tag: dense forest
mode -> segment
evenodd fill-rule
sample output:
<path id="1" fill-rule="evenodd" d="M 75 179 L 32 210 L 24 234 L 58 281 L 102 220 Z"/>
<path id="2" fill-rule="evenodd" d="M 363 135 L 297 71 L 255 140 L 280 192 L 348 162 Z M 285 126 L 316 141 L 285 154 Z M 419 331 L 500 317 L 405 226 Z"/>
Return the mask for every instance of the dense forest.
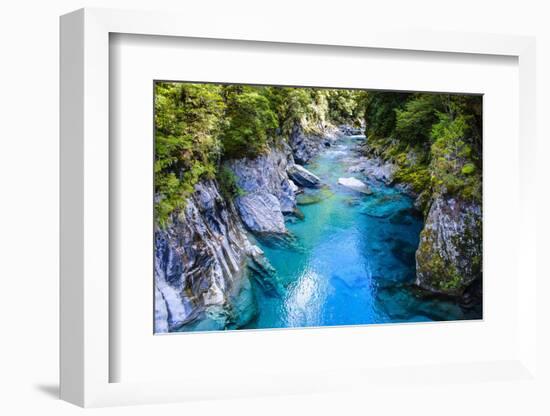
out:
<path id="1" fill-rule="evenodd" d="M 414 192 L 419 193 L 424 209 L 434 193 L 439 193 L 459 196 L 468 201 L 481 202 L 482 143 L 481 112 L 481 100 L 479 96 L 440 94 L 369 92 L 367 98 L 365 118 L 367 122 L 367 128 L 365 133 L 368 138 L 366 149 L 369 153 L 394 161 L 398 166 L 396 181 L 410 184 Z"/>

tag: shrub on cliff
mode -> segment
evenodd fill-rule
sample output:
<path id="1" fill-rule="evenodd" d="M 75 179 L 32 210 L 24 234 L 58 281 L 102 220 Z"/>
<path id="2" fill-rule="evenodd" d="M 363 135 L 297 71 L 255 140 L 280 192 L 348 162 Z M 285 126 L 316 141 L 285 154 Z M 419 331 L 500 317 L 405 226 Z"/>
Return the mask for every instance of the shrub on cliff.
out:
<path id="1" fill-rule="evenodd" d="M 437 192 L 458 196 L 467 201 L 481 203 L 481 180 L 480 169 L 476 169 L 476 164 L 481 163 L 480 156 L 472 151 L 472 146 L 470 138 L 472 134 L 470 125 L 471 115 L 461 114 L 453 118 L 448 114 L 439 114 L 439 122 L 433 126 L 432 133 L 433 143 L 431 147 L 432 158 L 430 167 L 432 172 L 432 184 Z"/>
<path id="2" fill-rule="evenodd" d="M 429 198 L 427 194 L 440 193 L 462 197 L 468 201 L 481 202 L 481 98 L 474 96 L 461 96 L 445 94 L 431 94 L 417 93 L 413 94 L 374 92 L 369 94 L 366 117 L 368 139 L 366 148 L 368 152 L 393 162 L 398 167 L 394 177 L 397 182 L 406 183 L 418 194 L 423 193 L 426 203 Z"/>
<path id="3" fill-rule="evenodd" d="M 254 87 L 243 87 L 236 89 L 229 85 L 225 94 L 226 109 L 221 137 L 224 155 L 227 159 L 245 157 L 254 157 L 267 150 L 268 139 L 273 136 L 278 125 L 277 118 L 270 105 L 269 100 Z"/>
<path id="4" fill-rule="evenodd" d="M 165 83 L 161 82 L 155 84 L 155 158 L 154 165 L 155 179 L 154 183 L 156 199 L 155 212 L 158 223 L 165 224 L 171 212 L 182 206 L 187 196 L 193 192 L 194 186 L 202 177 L 214 178 L 216 170 L 216 162 L 220 155 L 221 148 L 217 139 L 220 129 L 220 119 L 225 108 L 221 95 L 220 86 L 205 84 Z"/>

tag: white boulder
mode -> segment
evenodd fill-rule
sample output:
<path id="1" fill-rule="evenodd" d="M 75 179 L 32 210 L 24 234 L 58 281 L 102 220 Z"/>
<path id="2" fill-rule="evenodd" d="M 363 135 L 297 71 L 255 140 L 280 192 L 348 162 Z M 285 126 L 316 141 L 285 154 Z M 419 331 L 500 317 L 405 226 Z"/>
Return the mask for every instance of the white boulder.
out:
<path id="1" fill-rule="evenodd" d="M 360 180 L 356 178 L 352 177 L 347 177 L 349 178 L 339 178 L 337 183 L 348 188 L 368 195 L 368 194 L 372 194 L 372 191 L 369 186 Z"/>

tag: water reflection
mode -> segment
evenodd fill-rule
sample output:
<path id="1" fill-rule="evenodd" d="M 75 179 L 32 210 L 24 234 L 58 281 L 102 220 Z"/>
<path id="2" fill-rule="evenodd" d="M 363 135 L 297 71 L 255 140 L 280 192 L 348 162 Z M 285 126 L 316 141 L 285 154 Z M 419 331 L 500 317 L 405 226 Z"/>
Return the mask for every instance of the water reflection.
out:
<path id="1" fill-rule="evenodd" d="M 322 310 L 326 297 L 326 288 L 320 275 L 313 270 L 308 268 L 304 272 L 299 278 L 297 282 L 290 287 L 284 304 L 285 312 L 285 322 L 287 327 L 309 326 L 321 324 Z"/>

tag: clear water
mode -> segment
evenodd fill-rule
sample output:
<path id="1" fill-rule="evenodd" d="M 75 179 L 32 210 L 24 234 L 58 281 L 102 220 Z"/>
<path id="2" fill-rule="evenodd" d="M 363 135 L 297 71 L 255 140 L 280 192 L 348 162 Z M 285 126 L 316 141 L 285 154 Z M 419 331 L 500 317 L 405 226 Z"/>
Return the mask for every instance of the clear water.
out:
<path id="1" fill-rule="evenodd" d="M 360 136 L 350 136 L 343 139 L 321 153 L 307 168 L 321 178 L 326 187 L 319 190 L 308 190 L 298 198 L 304 218 L 300 220 L 293 217 L 287 218 L 287 227 L 293 237 L 291 241 L 282 242 L 274 239 L 264 239 L 257 241 L 276 270 L 281 289 L 278 295 L 252 279 L 252 287 L 258 311 L 257 318 L 247 324 L 245 328 L 272 328 L 367 324 L 391 322 L 410 322 L 463 319 L 468 318 L 456 303 L 437 299 L 426 299 L 418 296 L 412 286 L 415 276 L 415 260 L 414 256 L 423 224 L 421 216 L 413 208 L 413 201 L 393 188 L 367 179 L 360 173 L 352 174 L 347 171 L 355 156 L 355 149 L 361 140 Z M 337 184 L 338 178 L 354 176 L 369 184 L 373 191 L 372 195 L 361 194 Z"/>

